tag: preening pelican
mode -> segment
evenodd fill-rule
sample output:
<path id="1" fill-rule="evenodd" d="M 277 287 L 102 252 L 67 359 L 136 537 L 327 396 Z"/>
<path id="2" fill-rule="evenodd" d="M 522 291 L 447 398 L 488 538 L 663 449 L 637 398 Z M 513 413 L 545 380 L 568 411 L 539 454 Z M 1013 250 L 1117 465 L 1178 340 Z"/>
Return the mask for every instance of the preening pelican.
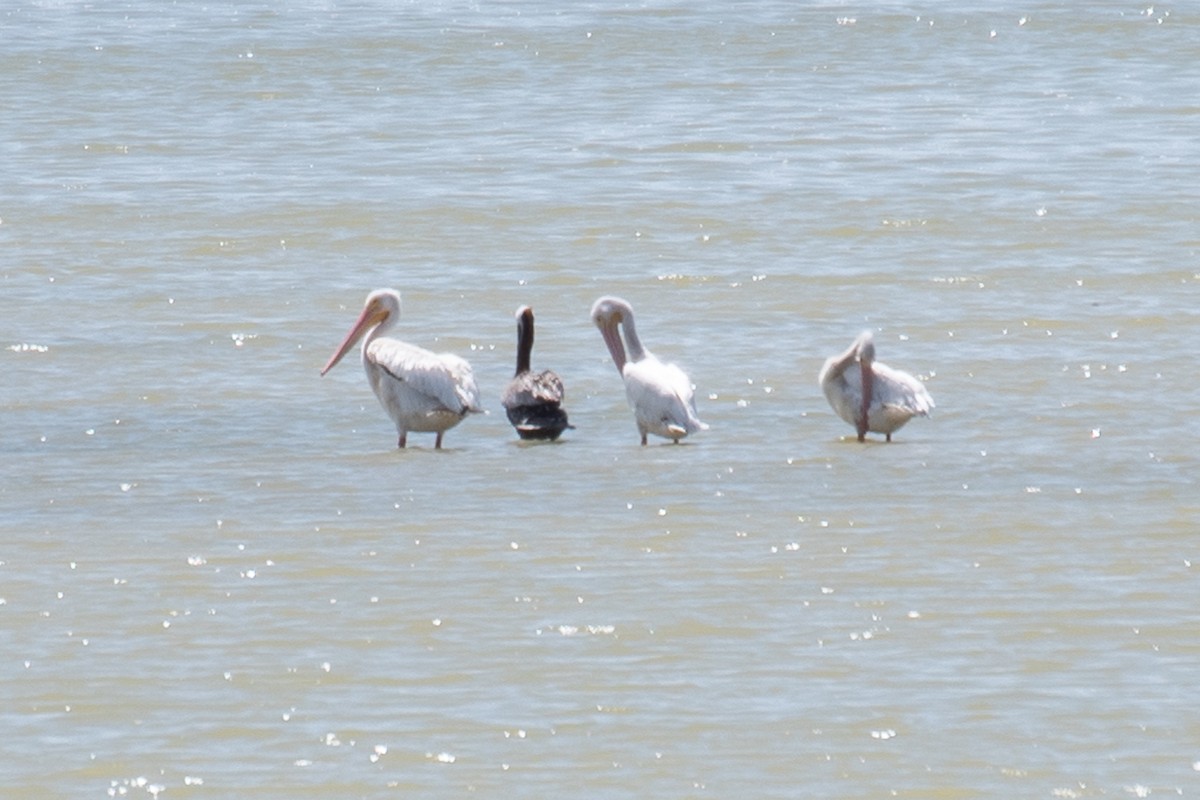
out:
<path id="1" fill-rule="evenodd" d="M 591 309 L 591 318 L 600 331 L 625 384 L 627 399 L 634 413 L 642 444 L 646 446 L 648 432 L 677 442 L 689 434 L 709 428 L 697 418 L 694 402 L 693 388 L 688 376 L 675 364 L 665 364 L 643 347 L 637 335 L 632 307 L 625 300 L 606 295 L 597 300 Z M 618 326 L 624 334 L 623 342 Z"/>
<path id="2" fill-rule="evenodd" d="M 872 332 L 866 331 L 860 334 L 846 352 L 827 358 L 820 373 L 819 382 L 833 410 L 844 420 L 856 428 L 858 441 L 863 442 L 867 431 L 886 434 L 886 440 L 890 442 L 892 433 L 902 427 L 912 416 L 927 416 L 935 404 L 925 385 L 911 375 L 876 362 Z M 857 361 L 858 369 L 851 368 Z"/>
<path id="3" fill-rule="evenodd" d="M 556 440 L 565 429 L 574 427 L 569 424 L 567 414 L 561 407 L 564 394 L 563 384 L 558 375 L 549 370 L 538 373 L 531 372 L 530 361 L 534 337 L 534 317 L 530 306 L 522 306 L 516 310 L 517 332 L 517 352 L 515 373 L 501 398 L 510 422 L 522 439 L 545 440 Z"/>
<path id="4" fill-rule="evenodd" d="M 439 354 L 382 335 L 395 325 L 400 315 L 400 294 L 393 289 L 378 289 L 369 294 L 362 312 L 341 344 L 321 371 L 322 376 L 334 367 L 357 341 L 366 334 L 361 350 L 362 362 L 372 389 L 383 407 L 395 423 L 398 433 L 398 446 L 404 449 L 408 432 L 436 432 L 435 448 L 441 448 L 444 432 L 458 424 L 468 413 L 481 412 L 478 392 L 470 365 L 464 359 L 452 354 Z"/>

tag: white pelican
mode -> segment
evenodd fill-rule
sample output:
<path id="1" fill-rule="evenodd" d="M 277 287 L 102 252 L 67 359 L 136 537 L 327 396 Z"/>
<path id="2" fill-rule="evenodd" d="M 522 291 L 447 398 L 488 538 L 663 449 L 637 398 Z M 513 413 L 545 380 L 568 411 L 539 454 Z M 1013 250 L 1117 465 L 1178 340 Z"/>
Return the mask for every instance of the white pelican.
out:
<path id="1" fill-rule="evenodd" d="M 569 424 L 567 414 L 560 406 L 564 396 L 563 383 L 557 374 L 549 370 L 538 373 L 531 372 L 530 361 L 534 337 L 534 316 L 530 306 L 522 306 L 516 310 L 517 332 L 517 352 L 515 372 L 501 399 L 508 418 L 522 439 L 545 440 L 555 441 L 565 429 L 574 427 Z"/>
<path id="2" fill-rule="evenodd" d="M 341 344 L 321 371 L 322 376 L 334 367 L 355 343 L 366 334 L 361 350 L 362 363 L 374 393 L 395 424 L 399 435 L 398 446 L 404 449 L 408 432 L 436 432 L 435 448 L 441 448 L 444 432 L 458 424 L 468 413 L 481 412 L 478 392 L 470 365 L 464 359 L 452 354 L 439 354 L 381 335 L 394 326 L 400 315 L 400 294 L 393 289 L 377 289 L 369 294 L 362 312 Z"/>
<path id="3" fill-rule="evenodd" d="M 591 309 L 591 318 L 602 334 L 615 364 L 625 383 L 627 399 L 634 413 L 642 444 L 646 446 L 648 432 L 677 442 L 691 433 L 709 428 L 697 418 L 692 385 L 687 375 L 675 364 L 665 364 L 643 347 L 637 335 L 632 308 L 625 300 L 607 295 L 597 300 Z M 623 328 L 624 344 L 617 326 Z"/>
<path id="4" fill-rule="evenodd" d="M 912 416 L 927 416 L 935 404 L 925 385 L 911 375 L 875 361 L 875 350 L 871 331 L 861 333 L 844 353 L 828 358 L 821 369 L 819 382 L 833 410 L 844 420 L 856 428 L 858 441 L 863 442 L 867 431 L 886 434 L 886 440 L 890 442 L 892 433 L 902 427 Z M 859 369 L 850 369 L 857 360 Z"/>

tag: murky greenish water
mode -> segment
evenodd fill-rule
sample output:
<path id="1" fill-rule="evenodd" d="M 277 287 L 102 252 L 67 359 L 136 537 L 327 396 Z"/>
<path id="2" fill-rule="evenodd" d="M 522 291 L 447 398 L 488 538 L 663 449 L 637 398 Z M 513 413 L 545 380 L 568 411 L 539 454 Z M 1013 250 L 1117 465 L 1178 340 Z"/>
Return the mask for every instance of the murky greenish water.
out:
<path id="1" fill-rule="evenodd" d="M 1196 370 L 1200 113 L 1194 97 L 1200 20 L 1188 7 L 1104 3 L 973 8 L 966 4 L 543 4 L 16 4 L 0 13 L 0 136 L 5 178 L 0 204 L 0 719 L 5 736 L 0 781 L 13 796 L 670 798 L 910 798 L 1198 796 L 1200 789 Z M 469 358 L 491 413 L 402 452 L 355 359 L 317 376 L 372 287 L 403 291 L 402 339 Z M 630 299 L 647 346 L 688 368 L 709 430 L 680 445 L 641 446 L 620 382 L 587 311 L 601 293 Z M 880 360 L 924 377 L 938 408 L 885 443 L 857 444 L 816 387 L 819 365 L 866 327 L 875 330 Z M 534 362 L 563 375 L 574 429 L 557 445 L 519 445 L 498 403 L 514 357 L 513 309 L 526 302 L 539 316 Z"/>

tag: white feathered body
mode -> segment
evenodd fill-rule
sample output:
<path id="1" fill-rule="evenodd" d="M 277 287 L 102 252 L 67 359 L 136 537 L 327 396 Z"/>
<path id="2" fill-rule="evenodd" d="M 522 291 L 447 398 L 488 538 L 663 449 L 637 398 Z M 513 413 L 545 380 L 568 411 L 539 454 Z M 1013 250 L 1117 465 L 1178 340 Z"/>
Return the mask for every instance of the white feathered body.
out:
<path id="1" fill-rule="evenodd" d="M 934 407 L 933 399 L 923 383 L 908 373 L 894 369 L 876 360 L 871 365 L 874 376 L 867 421 L 867 431 L 889 435 L 900 428 L 915 416 L 927 416 Z M 824 394 L 837 415 L 852 426 L 856 426 L 863 402 L 862 375 L 858 364 L 841 356 L 833 356 L 826 361 L 819 378 Z"/>
<path id="2" fill-rule="evenodd" d="M 364 344 L 362 356 L 363 365 L 372 389 L 383 407 L 395 423 L 398 432 L 443 432 L 457 425 L 468 413 L 481 412 L 478 390 L 469 363 L 455 354 L 433 352 L 392 338 L 381 337 L 369 340 Z"/>
<path id="3" fill-rule="evenodd" d="M 640 360 L 626 362 L 622 371 L 628 402 L 634 413 L 638 428 L 643 436 L 648 433 L 678 441 L 689 434 L 709 428 L 697 416 L 694 401 L 694 390 L 688 376 L 677 365 L 664 363 L 647 351 Z"/>

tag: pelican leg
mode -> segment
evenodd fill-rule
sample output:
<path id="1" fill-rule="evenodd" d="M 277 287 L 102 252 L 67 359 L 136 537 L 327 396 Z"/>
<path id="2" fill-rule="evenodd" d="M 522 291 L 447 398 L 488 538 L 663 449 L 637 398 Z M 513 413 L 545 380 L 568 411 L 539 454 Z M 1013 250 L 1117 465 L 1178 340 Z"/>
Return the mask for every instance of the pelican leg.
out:
<path id="1" fill-rule="evenodd" d="M 406 431 L 404 431 L 399 434 L 398 443 L 398 448 L 403 450 L 406 446 Z"/>
<path id="2" fill-rule="evenodd" d="M 892 441 L 891 433 L 887 433 L 886 435 L 886 439 L 887 443 Z"/>
<path id="3" fill-rule="evenodd" d="M 435 443 L 435 449 L 442 449 L 443 432 L 439 431 L 436 436 Z"/>
<path id="4" fill-rule="evenodd" d="M 646 446 L 648 443 L 647 436 L 647 432 L 641 432 L 641 440 L 640 442 L 642 446 Z"/>

